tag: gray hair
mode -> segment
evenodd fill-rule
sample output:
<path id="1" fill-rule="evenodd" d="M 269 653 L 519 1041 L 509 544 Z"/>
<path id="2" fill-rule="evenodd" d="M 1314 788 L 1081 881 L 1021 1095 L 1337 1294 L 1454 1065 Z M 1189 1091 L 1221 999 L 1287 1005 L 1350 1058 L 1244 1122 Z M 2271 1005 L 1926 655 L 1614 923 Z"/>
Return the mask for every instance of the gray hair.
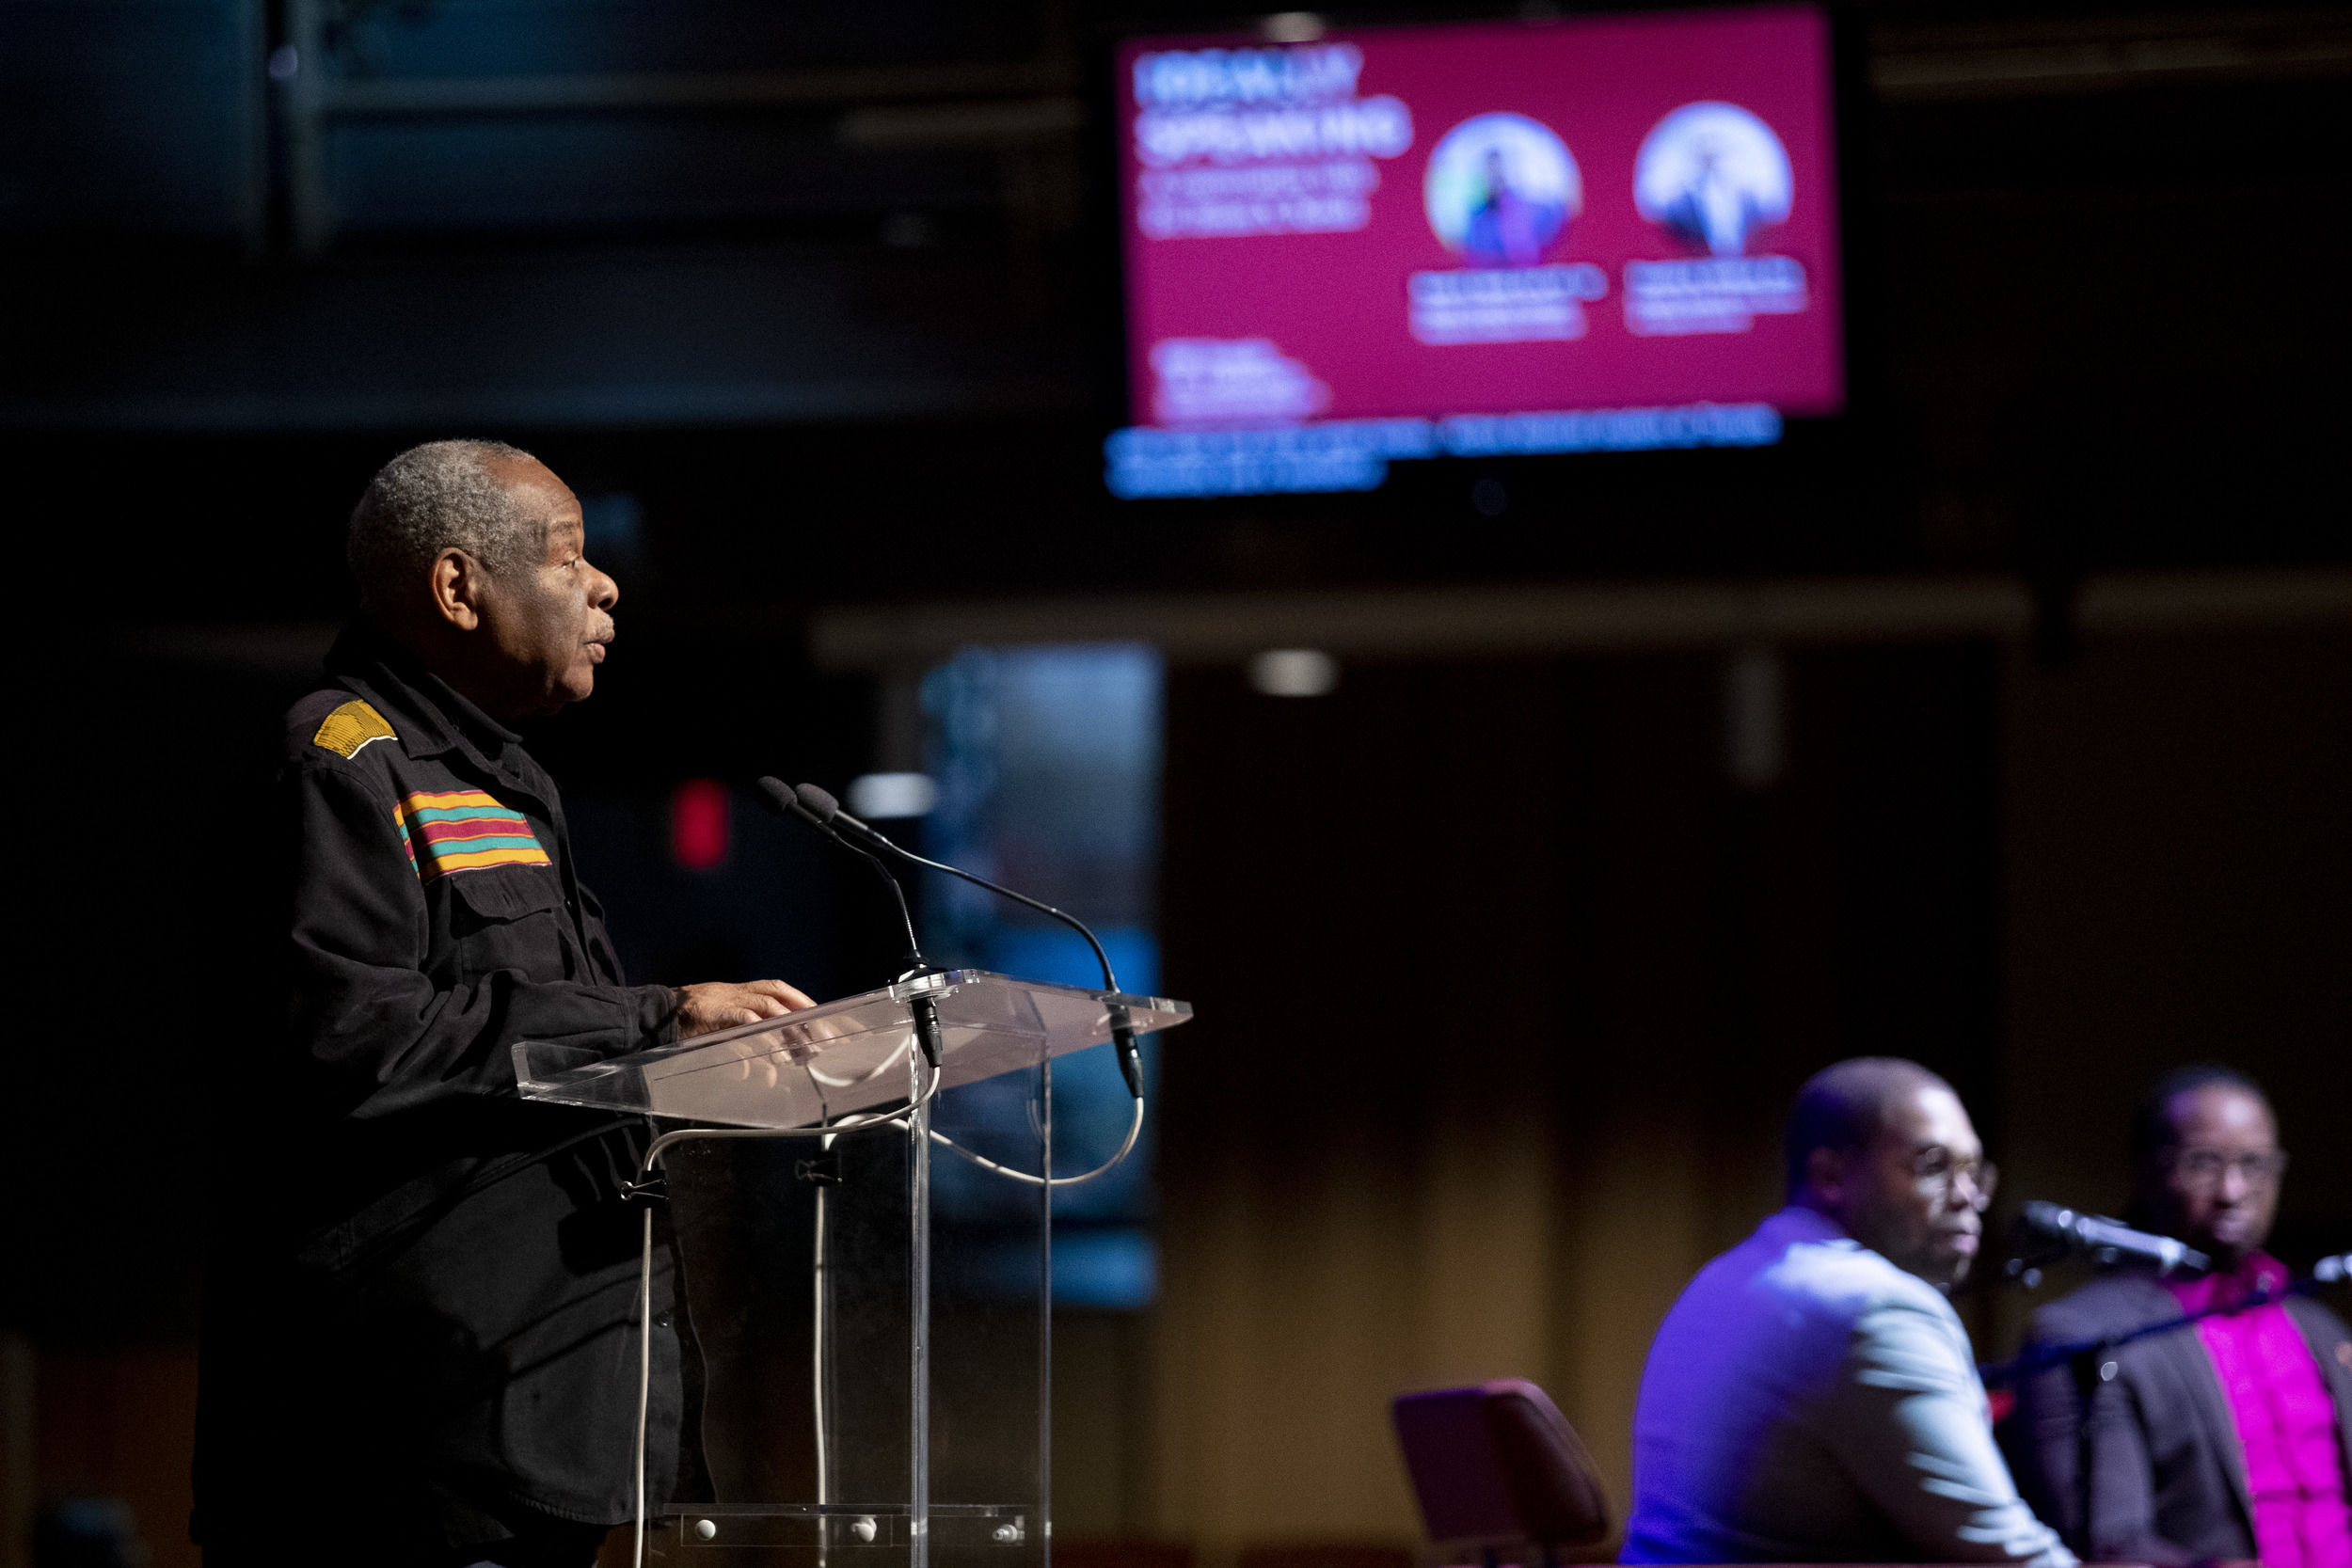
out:
<path id="1" fill-rule="evenodd" d="M 385 608 L 416 586 L 438 552 L 454 546 L 477 560 L 494 576 L 529 566 L 545 548 L 545 540 L 529 538 L 508 490 L 490 471 L 494 459 L 530 459 L 532 454 L 502 442 L 450 438 L 422 444 L 400 452 L 375 473 L 351 516 L 347 539 L 347 560 L 368 608 Z"/>

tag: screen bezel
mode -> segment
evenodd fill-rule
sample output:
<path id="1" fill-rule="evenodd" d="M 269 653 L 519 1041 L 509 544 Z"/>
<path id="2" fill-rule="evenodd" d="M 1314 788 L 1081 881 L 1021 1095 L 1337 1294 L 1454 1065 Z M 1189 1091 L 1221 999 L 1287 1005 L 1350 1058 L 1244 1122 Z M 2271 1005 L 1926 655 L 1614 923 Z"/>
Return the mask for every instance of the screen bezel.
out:
<path id="1" fill-rule="evenodd" d="M 1375 489 L 1211 496 L 1119 498 L 1099 472 L 1095 482 L 1105 504 L 1116 511 L 1247 512 L 1273 518 L 1348 513 L 1372 518 L 1425 509 L 1430 500 L 1491 478 L 1535 494 L 1561 486 L 1553 471 L 1565 466 L 1577 488 L 1642 488 L 1663 479 L 1670 489 L 1730 486 L 1779 492 L 1807 491 L 1836 511 L 1869 443 L 1864 433 L 1886 402 L 1875 376 L 1878 315 L 1867 259 L 1877 220 L 1870 192 L 1856 182 L 1868 102 L 1861 23 L 1844 7 L 1795 0 L 1826 22 L 1830 52 L 1830 151 L 1836 192 L 1836 244 L 1841 293 L 1837 346 L 1844 397 L 1836 414 L 1784 417 L 1781 439 L 1770 446 L 1587 451 L 1488 457 L 1435 456 L 1391 463 L 1386 483 Z M 1118 56 L 1130 45 L 1145 42 L 1204 44 L 1270 41 L 1251 19 L 1171 16 L 1100 30 L 1087 48 L 1087 215 L 1089 275 L 1102 281 L 1088 299 L 1091 423 L 1100 440 L 1145 420 L 1134 407 L 1120 87 Z M 1551 18 L 1424 7 L 1409 14 L 1357 15 L 1321 13 L 1327 36 L 1348 37 L 1392 28 L 1467 25 L 1535 29 L 1556 21 L 1708 16 L 1788 7 L 1788 0 L 1754 6 L 1617 7 Z"/>

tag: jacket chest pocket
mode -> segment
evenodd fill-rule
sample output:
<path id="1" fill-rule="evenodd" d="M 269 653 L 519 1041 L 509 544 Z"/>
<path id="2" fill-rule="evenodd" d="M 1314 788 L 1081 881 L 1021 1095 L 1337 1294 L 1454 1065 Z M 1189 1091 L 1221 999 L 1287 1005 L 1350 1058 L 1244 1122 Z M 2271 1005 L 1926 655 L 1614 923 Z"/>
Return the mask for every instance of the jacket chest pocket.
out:
<path id="1" fill-rule="evenodd" d="M 581 928 L 589 954 L 590 978 L 603 984 L 621 985 L 627 983 L 616 953 L 603 920 L 603 906 L 585 884 L 580 884 L 578 891 L 581 903 Z"/>
<path id="2" fill-rule="evenodd" d="M 580 978 L 582 965 L 570 932 L 561 892 L 550 873 L 499 869 L 454 873 L 444 879 L 448 901 L 448 929 L 456 978 L 472 978 L 501 970 L 516 971 L 535 981 Z"/>

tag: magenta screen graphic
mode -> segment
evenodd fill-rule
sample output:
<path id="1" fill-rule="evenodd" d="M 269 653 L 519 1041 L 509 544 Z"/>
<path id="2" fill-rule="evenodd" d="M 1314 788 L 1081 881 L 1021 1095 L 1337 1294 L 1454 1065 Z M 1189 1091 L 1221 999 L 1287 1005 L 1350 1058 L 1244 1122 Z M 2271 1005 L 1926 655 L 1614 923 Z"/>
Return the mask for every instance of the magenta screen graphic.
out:
<path id="1" fill-rule="evenodd" d="M 1120 53 L 1120 128 L 1134 425 L 1112 439 L 1111 487 L 1132 495 L 1367 487 L 1391 458 L 1460 452 L 1757 443 L 1777 438 L 1780 417 L 1836 414 L 1844 405 L 1829 29 L 1820 11 L 1795 8 L 1361 30 L 1281 45 L 1249 38 L 1138 40 Z"/>

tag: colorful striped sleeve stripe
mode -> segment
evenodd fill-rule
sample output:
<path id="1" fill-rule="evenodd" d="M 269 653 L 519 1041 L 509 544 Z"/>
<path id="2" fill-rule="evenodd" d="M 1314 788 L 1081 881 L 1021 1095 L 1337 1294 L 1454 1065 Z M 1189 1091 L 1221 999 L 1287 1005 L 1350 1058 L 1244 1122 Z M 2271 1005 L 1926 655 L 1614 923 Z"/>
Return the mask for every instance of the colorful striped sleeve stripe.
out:
<path id="1" fill-rule="evenodd" d="M 425 882 L 453 872 L 503 865 L 545 865 L 552 863 L 525 818 L 481 790 L 415 791 L 401 800 L 394 816 L 411 863 Z"/>

